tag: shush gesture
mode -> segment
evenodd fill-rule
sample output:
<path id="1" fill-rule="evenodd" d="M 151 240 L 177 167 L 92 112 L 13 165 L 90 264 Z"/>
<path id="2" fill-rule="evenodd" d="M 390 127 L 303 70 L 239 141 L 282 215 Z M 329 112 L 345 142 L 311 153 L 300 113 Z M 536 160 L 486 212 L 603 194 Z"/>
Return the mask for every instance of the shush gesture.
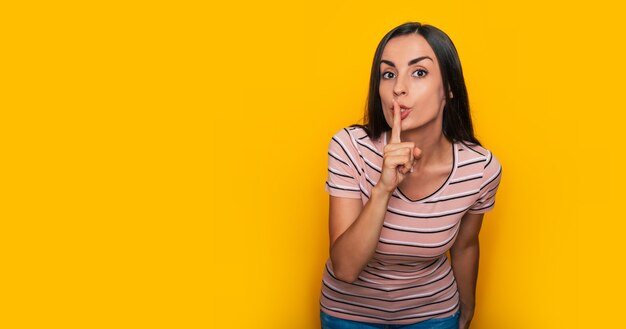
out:
<path id="1" fill-rule="evenodd" d="M 393 100 L 393 106 L 394 110 L 393 121 L 390 140 L 384 148 L 383 161 L 383 165 L 381 177 L 378 183 L 382 189 L 390 193 L 394 191 L 399 184 L 404 180 L 409 173 L 413 171 L 413 166 L 421 154 L 421 150 L 415 146 L 414 142 L 401 142 L 401 116 L 400 107 L 396 100 Z"/>

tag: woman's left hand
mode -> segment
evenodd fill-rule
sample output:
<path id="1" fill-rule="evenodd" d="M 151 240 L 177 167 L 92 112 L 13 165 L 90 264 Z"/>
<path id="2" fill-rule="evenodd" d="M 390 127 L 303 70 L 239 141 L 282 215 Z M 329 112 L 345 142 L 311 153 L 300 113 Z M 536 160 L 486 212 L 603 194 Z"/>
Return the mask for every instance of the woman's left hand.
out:
<path id="1" fill-rule="evenodd" d="M 459 329 L 468 329 L 470 325 L 470 323 L 473 317 L 474 311 L 472 310 L 468 310 L 461 308 L 461 313 L 459 319 Z"/>

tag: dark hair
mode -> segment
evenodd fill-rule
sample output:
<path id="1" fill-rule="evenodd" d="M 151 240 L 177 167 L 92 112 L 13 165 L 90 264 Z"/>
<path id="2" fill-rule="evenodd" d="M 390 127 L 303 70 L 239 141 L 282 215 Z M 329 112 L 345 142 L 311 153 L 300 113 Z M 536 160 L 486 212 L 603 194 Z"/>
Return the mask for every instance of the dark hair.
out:
<path id="1" fill-rule="evenodd" d="M 396 27 L 385 35 L 378 45 L 372 65 L 364 127 L 369 137 L 377 140 L 382 133 L 391 130 L 384 117 L 379 91 L 380 75 L 380 64 L 383 51 L 389 40 L 396 37 L 414 33 L 423 37 L 432 48 L 439 63 L 446 101 L 443 113 L 443 119 L 442 130 L 445 137 L 452 142 L 469 142 L 480 145 L 480 143 L 474 135 L 467 92 L 460 62 L 455 46 L 449 37 L 442 31 L 434 26 L 413 22 L 409 22 Z M 453 98 L 449 98 L 452 91 Z"/>

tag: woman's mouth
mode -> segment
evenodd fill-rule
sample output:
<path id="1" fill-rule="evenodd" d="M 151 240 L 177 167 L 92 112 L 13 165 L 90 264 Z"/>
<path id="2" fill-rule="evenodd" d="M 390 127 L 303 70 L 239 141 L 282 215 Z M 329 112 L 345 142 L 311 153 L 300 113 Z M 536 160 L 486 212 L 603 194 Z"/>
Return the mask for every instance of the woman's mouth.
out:
<path id="1" fill-rule="evenodd" d="M 412 108 L 406 105 L 401 103 L 397 103 L 397 105 L 400 109 L 400 116 L 401 120 L 403 120 L 408 117 L 412 110 Z M 392 118 L 394 117 L 395 111 L 394 106 L 392 106 L 390 110 L 391 110 Z"/>
<path id="2" fill-rule="evenodd" d="M 404 120 L 409 115 L 412 110 L 409 108 L 401 108 L 400 110 L 401 120 Z"/>

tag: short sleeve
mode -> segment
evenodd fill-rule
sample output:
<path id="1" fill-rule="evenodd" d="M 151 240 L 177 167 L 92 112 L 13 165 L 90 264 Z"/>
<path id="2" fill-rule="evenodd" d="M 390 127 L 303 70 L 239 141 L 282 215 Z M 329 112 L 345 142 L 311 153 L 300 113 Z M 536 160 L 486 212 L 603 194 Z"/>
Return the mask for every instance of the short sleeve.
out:
<path id="1" fill-rule="evenodd" d="M 495 207 L 496 194 L 501 180 L 502 172 L 502 168 L 500 163 L 496 157 L 489 151 L 487 163 L 485 165 L 483 175 L 483 181 L 480 187 L 479 198 L 471 207 L 468 212 L 474 214 L 482 214 L 490 211 Z"/>
<path id="2" fill-rule="evenodd" d="M 328 174 L 325 186 L 325 190 L 332 196 L 351 198 L 361 198 L 361 191 L 359 183 L 359 177 L 361 174 L 357 166 L 358 153 L 356 148 L 352 142 L 350 135 L 345 128 L 333 136 L 329 144 L 328 151 Z"/>

